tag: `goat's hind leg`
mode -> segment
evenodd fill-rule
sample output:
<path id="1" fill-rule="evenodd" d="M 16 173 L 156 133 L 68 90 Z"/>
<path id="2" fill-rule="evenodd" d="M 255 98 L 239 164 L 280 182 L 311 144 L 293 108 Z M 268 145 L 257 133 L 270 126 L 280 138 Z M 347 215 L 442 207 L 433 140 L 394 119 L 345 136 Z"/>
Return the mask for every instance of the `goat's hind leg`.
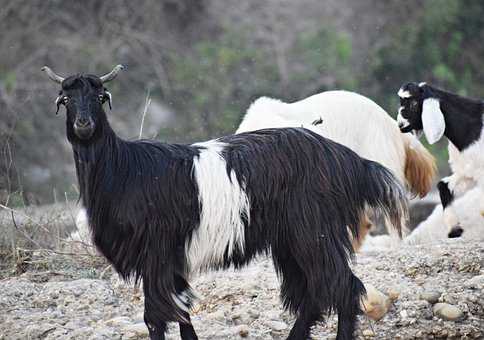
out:
<path id="1" fill-rule="evenodd" d="M 290 340 L 305 340 L 309 338 L 310 334 L 310 328 L 315 322 L 321 318 L 320 303 L 317 298 L 315 292 L 310 291 L 307 284 L 308 280 L 305 274 L 294 257 L 287 253 L 285 246 L 283 251 L 273 250 L 274 263 L 277 269 L 281 274 L 281 297 L 283 301 L 284 307 L 297 314 L 297 318 L 293 326 L 287 339 Z"/>
<path id="2" fill-rule="evenodd" d="M 453 175 L 443 178 L 437 185 L 443 208 L 443 213 L 444 223 L 448 229 L 448 237 L 451 238 L 460 237 L 464 231 L 464 230 L 460 224 L 458 217 L 453 206 L 453 202 L 456 194 L 463 194 L 474 185 L 479 184 L 473 179 L 468 177 L 458 176 L 455 172 Z"/>
<path id="3" fill-rule="evenodd" d="M 301 306 L 299 311 L 298 316 L 291 330 L 287 340 L 303 340 L 310 339 L 310 328 L 314 325 L 316 321 L 321 320 L 322 317 L 320 312 L 316 305 L 312 305 L 308 300 L 309 304 L 304 306 Z"/>
<path id="4" fill-rule="evenodd" d="M 459 237 L 463 234 L 463 229 L 460 224 L 457 216 L 452 204 L 454 200 L 454 193 L 450 190 L 449 186 L 449 182 L 446 177 L 439 182 L 437 186 L 443 209 L 443 219 L 448 231 L 448 238 L 454 238 Z"/>

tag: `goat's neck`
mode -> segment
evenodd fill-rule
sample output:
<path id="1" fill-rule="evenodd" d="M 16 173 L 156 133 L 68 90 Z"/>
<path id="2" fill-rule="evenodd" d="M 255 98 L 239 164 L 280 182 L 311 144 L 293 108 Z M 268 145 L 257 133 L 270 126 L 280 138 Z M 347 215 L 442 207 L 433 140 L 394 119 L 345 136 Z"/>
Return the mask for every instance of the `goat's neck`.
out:
<path id="1" fill-rule="evenodd" d="M 468 98 L 442 91 L 439 91 L 440 103 L 440 107 L 446 123 L 445 135 L 454 146 L 461 151 L 463 150 L 480 138 L 483 126 L 483 105 L 482 101 Z"/>
<path id="2" fill-rule="evenodd" d="M 109 125 L 106 125 L 99 137 L 95 139 L 92 143 L 74 143 L 72 144 L 76 169 L 79 185 L 81 198 L 84 206 L 89 209 L 92 198 L 99 194 L 98 190 L 102 190 L 101 182 L 108 176 L 112 176 L 115 172 L 117 162 L 120 152 L 120 146 L 123 142 L 114 132 Z"/>

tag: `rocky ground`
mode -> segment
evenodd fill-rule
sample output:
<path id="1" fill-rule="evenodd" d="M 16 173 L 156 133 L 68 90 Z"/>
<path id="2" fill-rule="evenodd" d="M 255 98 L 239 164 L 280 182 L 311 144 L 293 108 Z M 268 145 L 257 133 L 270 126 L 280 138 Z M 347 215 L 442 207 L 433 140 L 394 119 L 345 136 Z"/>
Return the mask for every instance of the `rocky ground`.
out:
<path id="1" fill-rule="evenodd" d="M 389 311 L 377 322 L 365 316 L 359 316 L 360 323 L 356 334 L 358 339 L 484 339 L 484 244 L 450 240 L 438 246 L 406 246 L 394 252 L 369 252 L 358 256 L 355 270 L 364 283 L 375 287 L 384 294 L 381 298 L 388 303 Z M 43 257 L 40 253 L 29 256 L 27 271 L 19 276 L 6 277 L 0 281 L 0 339 L 147 339 L 147 330 L 143 323 L 143 298 L 140 292 L 121 282 L 104 262 L 97 259 L 55 254 L 55 259 L 41 265 Z M 242 271 L 229 271 L 206 274 L 194 280 L 193 285 L 200 298 L 193 311 L 193 323 L 201 339 L 285 339 L 294 319 L 281 309 L 277 279 L 269 259 L 262 258 Z M 312 331 L 313 339 L 335 339 L 336 318 L 332 315 L 323 323 L 318 323 Z M 179 339 L 177 326 L 172 325 L 168 339 Z"/>

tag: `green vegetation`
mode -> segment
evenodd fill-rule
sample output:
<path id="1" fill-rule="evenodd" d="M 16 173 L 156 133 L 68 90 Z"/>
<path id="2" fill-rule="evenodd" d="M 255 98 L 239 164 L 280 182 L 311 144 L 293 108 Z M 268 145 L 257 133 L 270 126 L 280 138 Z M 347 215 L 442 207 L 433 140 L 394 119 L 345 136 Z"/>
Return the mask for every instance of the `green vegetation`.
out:
<path id="1" fill-rule="evenodd" d="M 483 66 L 484 45 L 481 43 L 484 32 L 484 4 L 480 1 L 431 0 L 423 2 L 420 15 L 414 17 L 404 25 L 397 25 L 389 27 L 388 33 L 391 37 L 382 47 L 374 51 L 375 61 L 371 70 L 371 78 L 376 80 L 379 85 L 374 94 L 376 99 L 384 106 L 396 108 L 398 99 L 388 89 L 395 91 L 399 83 L 410 81 L 426 81 L 462 95 L 484 97 Z M 446 166 L 447 158 L 447 141 L 443 141 L 429 148 L 436 157 L 441 168 Z M 395 83 L 396 78 L 401 81 Z"/>
<path id="2" fill-rule="evenodd" d="M 323 26 L 317 31 L 301 35 L 285 53 L 283 57 L 292 67 L 282 71 L 278 69 L 273 50 L 258 47 L 248 34 L 246 29 L 226 28 L 217 39 L 203 40 L 196 43 L 192 48 L 192 53 L 183 55 L 176 53 L 169 54 L 168 73 L 173 85 L 172 101 L 178 112 L 184 112 L 179 121 L 186 133 L 180 134 L 180 128 L 169 130 L 164 129 L 162 135 L 169 139 L 189 139 L 206 138 L 234 131 L 250 102 L 259 95 L 266 95 L 282 98 L 301 98 L 316 92 L 329 88 L 328 83 L 340 88 L 352 89 L 356 88 L 356 78 L 352 75 L 350 62 L 352 50 L 351 42 L 347 34 L 335 32 L 334 28 Z M 287 84 L 283 85 L 285 76 Z"/>

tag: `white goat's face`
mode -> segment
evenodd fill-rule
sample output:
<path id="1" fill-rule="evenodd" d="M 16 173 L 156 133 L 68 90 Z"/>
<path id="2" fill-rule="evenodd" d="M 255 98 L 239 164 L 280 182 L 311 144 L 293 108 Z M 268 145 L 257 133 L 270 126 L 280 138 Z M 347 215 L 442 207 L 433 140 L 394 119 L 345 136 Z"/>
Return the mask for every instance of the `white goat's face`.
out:
<path id="1" fill-rule="evenodd" d="M 415 134 L 419 135 L 423 128 L 422 121 L 422 112 L 423 94 L 422 87 L 415 83 L 408 83 L 399 88 L 398 95 L 400 99 L 400 107 L 398 111 L 397 120 L 398 126 L 402 133 L 414 132 Z"/>

